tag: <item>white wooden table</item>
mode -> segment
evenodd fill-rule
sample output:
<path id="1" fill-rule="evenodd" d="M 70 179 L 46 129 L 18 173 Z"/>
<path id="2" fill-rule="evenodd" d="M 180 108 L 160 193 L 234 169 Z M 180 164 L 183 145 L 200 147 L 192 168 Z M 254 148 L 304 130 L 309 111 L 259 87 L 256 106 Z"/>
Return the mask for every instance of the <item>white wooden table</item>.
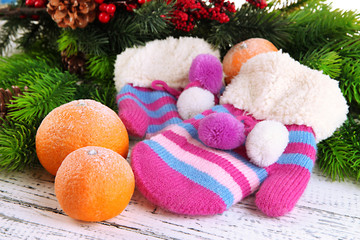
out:
<path id="1" fill-rule="evenodd" d="M 250 196 L 221 215 L 198 217 L 183 216 L 170 213 L 156 207 L 150 203 L 136 190 L 129 205 L 119 216 L 103 222 L 90 223 L 73 220 L 62 211 L 54 193 L 54 177 L 39 166 L 22 172 L 10 172 L 0 171 L 0 239 L 111 239 L 182 239 L 277 239 L 301 240 L 310 239 L 323 239 L 327 240 L 336 239 L 360 239 L 360 182 L 351 181 L 339 182 L 333 182 L 321 175 L 320 171 L 316 167 L 308 187 L 295 208 L 290 214 L 279 218 L 269 218 L 262 214 L 256 207 L 254 203 L 254 196 Z"/>

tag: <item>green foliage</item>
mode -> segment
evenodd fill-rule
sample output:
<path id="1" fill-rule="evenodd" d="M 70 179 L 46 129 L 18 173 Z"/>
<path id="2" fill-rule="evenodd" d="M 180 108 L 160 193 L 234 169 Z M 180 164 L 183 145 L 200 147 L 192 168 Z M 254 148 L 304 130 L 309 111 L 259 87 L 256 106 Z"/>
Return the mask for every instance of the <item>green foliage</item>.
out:
<path id="1" fill-rule="evenodd" d="M 287 18 L 290 24 L 287 29 L 291 36 L 291 44 L 286 46 L 285 51 L 290 53 L 294 58 L 299 59 L 300 53 L 304 53 L 321 47 L 329 42 L 338 41 L 346 38 L 349 36 L 353 36 L 357 35 L 360 29 L 359 18 L 359 14 L 351 11 L 331 10 L 330 5 L 322 4 L 320 0 L 313 0 L 309 2 L 307 6 L 300 10 L 290 13 Z"/>
<path id="2" fill-rule="evenodd" d="M 35 49 L 45 49 L 50 50 L 56 48 L 56 41 L 60 32 L 60 30 L 57 26 L 55 22 L 51 19 L 50 15 L 46 13 L 41 13 L 43 14 L 39 14 L 40 18 L 39 21 L 33 21 L 29 18 L 23 19 L 16 17 L 8 18 L 2 27 L 0 31 L 0 53 L 3 54 L 10 46 L 10 44 L 13 40 L 17 45 L 18 47 L 24 51 L 32 51 Z"/>
<path id="3" fill-rule="evenodd" d="M 107 85 L 104 86 L 95 88 L 95 91 L 91 92 L 90 98 L 99 102 L 107 106 L 116 112 L 117 112 L 117 104 L 115 100 L 116 96 L 116 89 L 114 83 L 115 82 L 112 82 Z"/>
<path id="4" fill-rule="evenodd" d="M 162 16 L 168 16 L 171 12 L 175 2 L 168 4 L 166 0 L 157 0 L 153 1 L 149 1 L 144 4 L 141 8 L 134 10 L 135 15 L 133 20 L 138 23 L 138 29 L 140 30 L 140 34 L 146 36 L 150 37 L 152 39 L 159 39 L 168 36 L 171 32 L 172 27 L 170 21 L 168 21 L 166 17 Z"/>
<path id="5" fill-rule="evenodd" d="M 17 18 L 18 19 L 14 19 L 11 21 L 6 21 L 2 26 L 0 29 L 0 55 L 4 54 L 6 51 L 10 46 L 11 42 L 15 40 L 16 36 L 20 29 L 26 29 L 29 27 L 30 23 L 29 21 L 24 21 L 23 19 Z"/>
<path id="6" fill-rule="evenodd" d="M 98 24 L 89 24 L 86 28 L 82 29 L 77 29 L 73 30 L 69 29 L 64 29 L 61 34 L 58 40 L 57 39 L 58 47 L 59 51 L 65 51 L 68 56 L 76 54 L 80 51 L 88 54 L 95 55 L 104 55 L 108 54 L 108 46 L 109 40 L 106 33 L 102 31 Z"/>
<path id="7" fill-rule="evenodd" d="M 16 98 L 12 101 L 11 110 L 8 115 L 13 119 L 17 121 L 24 122 L 30 121 L 34 118 L 43 118 L 53 109 L 74 99 L 76 89 L 75 86 L 78 77 L 67 72 L 62 72 L 55 68 L 48 71 L 31 71 L 25 75 L 22 75 L 19 79 L 20 82 L 24 82 L 29 88 L 24 94 Z"/>
<path id="8" fill-rule="evenodd" d="M 92 99 L 102 103 L 115 111 L 117 111 L 117 105 L 115 100 L 116 96 L 116 90 L 115 85 L 113 81 L 108 81 L 110 82 L 102 82 L 101 84 L 93 83 L 84 83 L 80 85 L 77 86 L 77 89 L 76 94 L 74 98 L 77 99 Z"/>
<path id="9" fill-rule="evenodd" d="M 203 37 L 213 45 L 220 47 L 223 56 L 231 46 L 246 39 L 255 37 L 264 38 L 270 41 L 280 49 L 289 44 L 290 36 L 287 31 L 287 25 L 290 23 L 283 17 L 279 11 L 268 12 L 268 11 L 255 8 L 248 4 L 244 4 L 236 13 L 230 16 L 230 20 L 228 23 L 222 24 L 213 21 L 207 24 L 203 23 L 196 34 Z"/>
<path id="10" fill-rule="evenodd" d="M 40 57 L 35 54 L 16 54 L 9 57 L 0 57 L 0 87 L 5 89 L 7 88 L 11 88 L 12 85 L 16 85 L 22 88 L 28 83 L 18 80 L 20 76 L 27 73 L 32 70 L 36 69 L 44 72 L 49 71 L 53 67 L 57 66 L 58 62 L 52 55 L 44 56 Z"/>
<path id="11" fill-rule="evenodd" d="M 79 40 L 74 31 L 67 29 L 65 29 L 60 35 L 58 41 L 57 39 L 58 46 L 58 50 L 62 52 L 65 52 L 66 56 L 70 56 L 75 55 L 78 53 L 78 44 Z"/>
<path id="12" fill-rule="evenodd" d="M 323 141 L 318 144 L 318 162 L 321 169 L 326 175 L 330 177 L 334 180 L 344 180 L 345 177 L 349 177 L 354 178 L 358 180 L 360 179 L 360 136 L 359 134 L 360 130 L 360 126 L 359 122 L 356 122 L 350 117 L 348 121 L 337 131 L 333 135 L 333 136 Z"/>
<path id="13" fill-rule="evenodd" d="M 114 70 L 115 56 L 91 56 L 88 61 L 87 64 L 88 78 L 93 78 L 95 82 L 96 81 L 102 81 L 110 79 L 111 79 L 112 82 Z"/>
<path id="14" fill-rule="evenodd" d="M 13 121 L 3 123 L 3 124 L 0 128 L 0 169 L 13 170 L 20 170 L 33 165 L 38 164 L 36 153 L 35 144 L 35 138 L 36 132 L 40 122 L 39 119 L 34 118 L 31 122 L 27 123 L 23 122 L 21 123 Z"/>
<path id="15" fill-rule="evenodd" d="M 155 39 L 164 38 L 170 35 L 172 29 L 167 20 L 160 16 L 165 15 L 165 16 L 169 15 L 172 8 L 172 4 L 167 5 L 165 0 L 155 0 L 146 3 L 140 8 L 135 10 L 134 13 L 128 13 L 120 11 L 116 12 L 115 17 L 111 19 L 109 23 L 105 24 L 102 24 L 97 21 L 90 24 L 85 28 L 72 30 L 68 29 L 63 30 L 58 41 L 58 49 L 61 51 L 66 51 L 68 56 L 73 55 L 80 51 L 93 56 L 103 56 L 119 54 L 127 48 L 139 45 L 144 45 L 145 42 Z"/>
<path id="16" fill-rule="evenodd" d="M 326 46 L 324 47 L 319 49 L 313 50 L 315 51 L 305 53 L 305 55 L 300 57 L 299 61 L 303 64 L 308 66 L 313 69 L 320 70 L 322 70 L 324 74 L 329 75 L 331 78 L 336 79 L 341 75 L 342 67 L 342 60 L 338 53 L 334 51 L 330 51 L 330 49 Z"/>
<path id="17" fill-rule="evenodd" d="M 63 72 L 55 67 L 58 62 L 53 60 L 51 56 L 42 58 L 33 54 L 19 54 L 6 58 L 0 58 L 0 87 L 9 88 L 14 84 L 22 88 L 27 85 L 28 89 L 24 94 L 14 98 L 11 103 L 7 117 L 0 129 L 0 169 L 17 170 L 37 163 L 35 147 L 35 137 L 37 128 L 44 117 L 53 109 L 69 101 L 73 100 L 75 94 L 76 88 L 77 77 L 67 72 Z"/>
<path id="18" fill-rule="evenodd" d="M 355 101 L 358 106 L 360 106 L 360 59 L 355 60 L 349 59 L 345 60 L 344 61 L 344 65 L 339 85 L 344 95 L 349 103 L 353 104 Z"/>

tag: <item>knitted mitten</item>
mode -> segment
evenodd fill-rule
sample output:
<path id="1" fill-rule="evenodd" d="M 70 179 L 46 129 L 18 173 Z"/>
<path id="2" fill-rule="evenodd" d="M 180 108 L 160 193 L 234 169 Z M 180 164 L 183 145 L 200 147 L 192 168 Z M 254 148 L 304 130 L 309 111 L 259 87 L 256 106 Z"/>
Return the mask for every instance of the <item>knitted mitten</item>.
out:
<path id="1" fill-rule="evenodd" d="M 189 70 L 194 59 L 201 54 L 208 55 L 215 59 L 219 59 L 219 50 L 215 49 L 208 43 L 202 39 L 190 37 L 183 37 L 177 38 L 169 37 L 165 39 L 147 42 L 145 46 L 136 47 L 127 49 L 117 56 L 115 64 L 114 81 L 118 93 L 117 100 L 119 111 L 119 115 L 127 129 L 130 136 L 137 138 L 143 138 L 146 134 L 151 135 L 161 130 L 165 127 L 180 121 L 180 117 L 178 113 L 176 104 L 178 95 L 180 94 L 179 90 L 184 89 L 189 83 Z"/>
<path id="2" fill-rule="evenodd" d="M 176 103 L 178 94 L 175 90 L 171 90 L 165 83 L 158 81 L 153 81 L 153 88 L 135 87 L 130 84 L 125 85 L 121 90 L 117 96 L 118 114 L 125 126 L 130 136 L 137 138 L 143 138 L 146 134 L 151 135 L 161 130 L 169 125 L 181 122 L 182 120 L 179 115 L 177 110 Z M 163 83 L 164 90 L 159 89 L 159 88 L 156 84 Z"/>
<path id="3" fill-rule="evenodd" d="M 311 128 L 294 125 L 287 126 L 290 133 L 289 144 L 277 163 L 268 168 L 261 168 L 249 162 L 243 145 L 233 150 L 226 151 L 214 149 L 203 144 L 198 138 L 198 130 L 201 120 L 212 113 L 230 113 L 236 117 L 241 116 L 244 112 L 236 109 L 229 105 L 219 105 L 193 118 L 173 126 L 149 139 L 139 143 L 132 149 L 131 161 L 135 176 L 137 186 L 144 196 L 157 205 L 175 213 L 195 215 L 207 215 L 221 213 L 245 197 L 257 190 L 260 184 L 265 180 L 257 195 L 257 204 L 262 211 L 271 216 L 280 216 L 291 210 L 304 190 L 310 177 L 310 173 L 315 161 L 316 150 L 315 145 L 315 139 Z"/>

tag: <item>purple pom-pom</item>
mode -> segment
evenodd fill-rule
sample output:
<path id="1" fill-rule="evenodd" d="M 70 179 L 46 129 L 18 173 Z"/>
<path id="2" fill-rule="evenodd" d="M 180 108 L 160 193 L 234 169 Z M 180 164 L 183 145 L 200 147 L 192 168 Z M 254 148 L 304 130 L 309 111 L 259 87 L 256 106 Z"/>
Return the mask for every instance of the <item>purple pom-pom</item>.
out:
<path id="1" fill-rule="evenodd" d="M 222 79 L 223 73 L 222 66 L 220 60 L 216 57 L 210 54 L 200 54 L 193 60 L 190 68 L 189 75 L 189 82 L 199 82 L 201 86 L 205 89 L 215 94 L 219 93 L 222 87 Z"/>
<path id="2" fill-rule="evenodd" d="M 199 125 L 198 131 L 199 139 L 205 144 L 210 147 L 219 149 L 228 150 L 236 148 L 243 144 L 245 140 L 244 124 L 238 120 L 230 114 L 226 113 L 213 113 L 202 119 Z"/>

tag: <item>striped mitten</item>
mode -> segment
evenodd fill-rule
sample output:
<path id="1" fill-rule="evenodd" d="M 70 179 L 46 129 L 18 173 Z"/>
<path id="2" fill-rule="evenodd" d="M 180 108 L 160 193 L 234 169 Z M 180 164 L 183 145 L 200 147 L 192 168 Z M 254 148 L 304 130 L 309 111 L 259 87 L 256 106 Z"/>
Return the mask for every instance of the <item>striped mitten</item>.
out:
<path id="1" fill-rule="evenodd" d="M 291 210 L 304 190 L 310 177 L 310 173 L 315 161 L 316 150 L 315 145 L 315 139 L 311 128 L 295 125 L 287 126 L 290 133 L 289 144 L 277 163 L 267 168 L 263 168 L 250 163 L 243 145 L 233 150 L 224 151 L 212 148 L 203 144 L 198 135 L 198 129 L 201 122 L 207 116 L 214 113 L 227 113 L 236 117 L 242 116 L 244 112 L 236 109 L 229 105 L 219 105 L 193 118 L 173 126 L 149 139 L 139 143 L 132 149 L 131 161 L 135 176 L 137 187 L 145 197 L 155 204 L 163 208 L 176 213 L 195 215 L 209 215 L 221 213 L 245 197 L 257 190 L 261 183 L 265 182 L 258 193 L 257 202 L 258 206 L 267 214 L 271 216 L 279 216 Z"/>
<path id="2" fill-rule="evenodd" d="M 178 92 L 167 87 L 167 85 L 162 85 L 167 88 L 162 90 L 155 84 L 160 83 L 160 81 L 153 81 L 154 88 L 135 87 L 130 84 L 125 85 L 121 90 L 117 96 L 118 114 L 125 126 L 130 136 L 136 138 L 142 138 L 147 134 L 150 136 L 159 131 L 172 124 L 178 123 L 182 121 L 177 110 L 176 104 Z M 166 83 L 161 82 L 162 84 Z"/>
<path id="3" fill-rule="evenodd" d="M 117 92 L 117 102 L 119 111 L 119 115 L 127 129 L 130 136 L 136 138 L 143 138 L 146 134 L 151 135 L 161 130 L 167 126 L 181 121 L 176 106 L 177 98 L 180 94 L 177 90 L 184 89 L 189 83 L 189 70 L 194 59 L 201 54 L 210 55 L 219 61 L 219 50 L 214 48 L 203 39 L 191 37 L 183 37 L 177 38 L 169 37 L 165 39 L 150 41 L 143 46 L 139 46 L 127 49 L 117 56 L 115 64 L 114 79 Z"/>

